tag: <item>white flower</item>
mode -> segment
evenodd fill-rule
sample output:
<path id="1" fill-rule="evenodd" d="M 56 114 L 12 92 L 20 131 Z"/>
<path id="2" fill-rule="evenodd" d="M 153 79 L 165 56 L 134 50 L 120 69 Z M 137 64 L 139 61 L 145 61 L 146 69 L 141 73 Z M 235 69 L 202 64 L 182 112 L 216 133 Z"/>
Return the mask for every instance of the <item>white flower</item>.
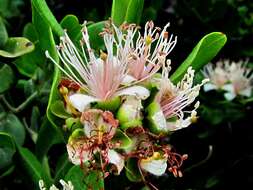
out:
<path id="1" fill-rule="evenodd" d="M 247 68 L 247 65 L 248 61 L 244 61 L 240 60 L 241 61 L 237 62 L 226 60 L 222 60 L 217 63 L 216 67 L 210 64 L 205 67 L 203 71 L 203 73 L 206 77 L 210 78 L 210 83 L 208 83 L 204 85 L 204 90 L 207 91 L 215 89 L 221 89 L 225 91 L 224 97 L 228 100 L 233 100 L 236 96 L 241 95 L 241 96 L 250 97 L 252 93 L 252 89 L 253 87 L 252 83 L 253 79 L 253 74 L 252 70 Z"/>
<path id="2" fill-rule="evenodd" d="M 124 158 L 118 153 L 113 149 L 117 147 L 117 143 L 111 142 L 116 132 L 118 125 L 118 121 L 114 119 L 114 117 L 112 113 L 108 111 L 104 111 L 96 109 L 90 109 L 82 113 L 81 120 L 84 126 L 83 129 L 84 134 L 85 135 L 70 139 L 67 145 L 67 150 L 69 158 L 72 163 L 76 165 L 81 165 L 87 162 L 96 162 L 95 154 L 100 154 L 102 166 L 99 166 L 103 169 L 108 163 L 113 164 L 116 168 L 116 173 L 119 175 L 124 166 Z"/>
<path id="3" fill-rule="evenodd" d="M 155 99 L 160 105 L 161 111 L 156 113 L 153 117 L 154 122 L 158 123 L 157 127 L 163 131 L 173 131 L 181 129 L 189 126 L 196 117 L 196 110 L 199 106 L 199 102 L 195 102 L 193 110 L 189 111 L 186 111 L 185 108 L 193 103 L 199 94 L 200 89 L 203 84 L 207 82 L 207 79 L 203 80 L 201 84 L 196 84 L 198 85 L 193 86 L 194 71 L 190 66 L 187 71 L 187 72 L 181 81 L 176 85 L 175 85 L 169 80 L 168 76 L 170 69 L 169 64 L 166 68 L 164 65 L 162 76 L 159 83 L 159 91 Z M 187 117 L 185 117 L 185 114 L 190 115 Z"/>
<path id="4" fill-rule="evenodd" d="M 60 182 L 63 188 L 62 190 L 74 190 L 74 186 L 72 185 L 71 181 L 68 181 L 67 183 L 63 180 L 61 178 Z M 39 186 L 40 190 L 47 190 L 47 188 L 46 188 L 43 180 L 39 180 Z M 60 190 L 54 185 L 53 185 L 48 189 L 51 190 Z"/>
<path id="5" fill-rule="evenodd" d="M 121 49 L 122 55 L 128 56 L 128 66 L 129 72 L 128 74 L 132 76 L 132 80 L 142 81 L 149 78 L 159 70 L 164 63 L 168 54 L 172 51 L 176 44 L 178 38 L 171 35 L 169 36 L 168 32 L 166 31 L 170 24 L 167 24 L 162 31 L 159 27 L 154 27 L 154 22 L 150 21 L 146 23 L 143 37 L 139 32 L 137 27 L 133 24 L 124 24 L 120 27 L 127 29 L 126 32 L 114 26 L 115 31 L 119 39 L 118 48 Z M 137 41 L 132 40 L 137 36 Z"/>
<path id="6" fill-rule="evenodd" d="M 59 65 L 46 51 L 46 56 L 55 63 L 66 76 L 80 86 L 80 87 L 85 93 L 71 94 L 69 98 L 71 104 L 81 112 L 88 108 L 91 102 L 93 102 L 109 100 L 117 96 L 132 94 L 136 95 L 141 98 L 147 98 L 149 95 L 149 91 L 143 87 L 137 85 L 129 87 L 121 85 L 126 82 L 128 71 L 128 66 L 129 52 L 122 49 L 122 44 L 133 43 L 133 38 L 126 40 L 114 25 L 115 31 L 110 28 L 105 28 L 105 31 L 102 33 L 106 49 L 106 53 L 101 52 L 100 58 L 96 56 L 95 52 L 91 48 L 88 32 L 85 22 L 82 31 L 82 38 L 81 43 L 82 55 L 80 55 L 78 50 L 66 33 L 60 38 L 61 42 L 57 49 L 60 59 L 64 66 Z M 117 49 L 114 49 L 115 45 Z"/>
<path id="7" fill-rule="evenodd" d="M 158 152 L 154 152 L 154 154 L 150 157 L 143 159 L 140 160 L 140 167 L 144 170 L 154 175 L 159 176 L 163 175 L 166 171 L 167 167 L 167 158 L 165 155 L 164 157 Z"/>

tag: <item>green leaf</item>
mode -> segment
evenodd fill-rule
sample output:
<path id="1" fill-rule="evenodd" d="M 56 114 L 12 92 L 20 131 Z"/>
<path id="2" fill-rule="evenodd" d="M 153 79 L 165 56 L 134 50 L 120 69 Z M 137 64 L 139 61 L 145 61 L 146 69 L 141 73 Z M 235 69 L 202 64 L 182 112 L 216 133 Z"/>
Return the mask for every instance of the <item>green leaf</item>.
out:
<path id="1" fill-rule="evenodd" d="M 214 58 L 221 49 L 225 44 L 227 40 L 227 39 L 226 35 L 220 32 L 214 32 L 208 34 L 202 38 L 199 42 L 194 48 L 192 52 L 190 54 L 186 59 L 172 75 L 170 79 L 175 83 L 179 82 L 186 72 L 191 65 L 193 69 L 197 71 Z"/>
<path id="2" fill-rule="evenodd" d="M 129 23 L 137 23 L 137 25 L 140 21 L 144 4 L 144 0 L 113 0 L 111 15 L 111 17 L 113 21 L 117 26 L 121 25 L 124 21 L 127 21 Z"/>
<path id="3" fill-rule="evenodd" d="M 22 37 L 12 37 L 7 40 L 7 41 L 0 51 L 0 56 L 6 57 L 9 58 L 14 58 L 20 56 L 21 56 L 34 50 L 34 46 L 33 43 L 26 38 Z"/>
<path id="4" fill-rule="evenodd" d="M 18 117 L 11 113 L 8 113 L 0 122 L 0 131 L 7 133 L 13 137 L 15 141 L 18 145 L 23 145 L 25 138 L 25 130 L 23 125 L 20 121 Z"/>
<path id="5" fill-rule="evenodd" d="M 10 175 L 14 170 L 15 169 L 15 165 L 12 165 L 7 169 L 0 175 L 0 179 L 5 177 L 6 176 Z M 0 168 L 1 168 L 1 167 L 0 166 Z"/>
<path id="6" fill-rule="evenodd" d="M 55 48 L 55 44 L 51 28 L 49 26 L 43 19 L 36 9 L 34 7 L 32 8 L 33 14 L 33 23 L 38 33 L 40 45 L 43 52 L 44 51 L 45 52 L 47 50 L 52 58 L 57 62 L 59 62 L 59 59 Z M 53 81 L 49 98 L 48 102 L 47 113 L 48 120 L 51 122 L 56 131 L 59 130 L 58 127 L 60 123 L 57 117 L 53 115 L 50 108 L 52 103 L 59 99 L 59 94 L 57 86 L 58 86 L 60 77 L 60 73 L 58 68 L 56 65 L 54 68 L 54 74 Z"/>
<path id="7" fill-rule="evenodd" d="M 138 24 L 140 22 L 143 9 L 144 4 L 144 0 L 130 0 L 126 13 L 125 17 L 125 21 L 127 21 L 129 23 L 136 23 Z"/>
<path id="8" fill-rule="evenodd" d="M 122 24 L 125 20 L 126 13 L 128 9 L 128 7 L 130 0 L 113 0 L 111 13 L 111 17 L 114 23 L 118 26 Z"/>
<path id="9" fill-rule="evenodd" d="M 36 154 L 39 160 L 42 160 L 43 158 L 54 144 L 62 143 L 64 141 L 62 132 L 57 128 L 53 127 L 52 126 L 50 122 L 46 119 L 43 123 L 38 134 L 38 138 L 36 144 Z"/>
<path id="10" fill-rule="evenodd" d="M 4 23 L 2 18 L 1 17 L 0 15 L 0 48 L 4 46 L 6 43 L 8 39 L 8 34 Z"/>
<path id="11" fill-rule="evenodd" d="M 64 154 L 58 159 L 55 171 L 56 171 L 55 178 L 54 177 L 54 181 L 56 184 L 59 180 L 64 178 L 69 170 L 70 170 L 71 167 L 72 169 L 73 164 L 69 161 L 68 156 L 68 154 L 66 153 Z"/>
<path id="12" fill-rule="evenodd" d="M 0 82 L 1 80 L 0 87 L 0 94 L 3 93 L 11 87 L 14 81 L 14 74 L 12 69 L 9 65 L 5 64 L 4 65 L 0 70 Z"/>
<path id="13" fill-rule="evenodd" d="M 89 35 L 89 39 L 91 43 L 91 47 L 96 50 L 102 49 L 103 51 L 104 47 L 104 43 L 103 38 L 99 35 L 103 30 L 105 26 L 105 21 L 100 21 L 102 22 L 99 22 L 92 24 L 87 27 Z"/>
<path id="14" fill-rule="evenodd" d="M 59 23 L 58 23 L 56 19 L 52 13 L 47 5 L 46 1 L 44 0 L 32 0 L 32 4 L 33 6 L 36 10 L 39 15 L 40 18 L 43 19 L 43 23 L 44 22 L 51 27 L 54 32 L 59 36 L 62 36 L 63 34 L 63 30 Z"/>
<path id="15" fill-rule="evenodd" d="M 79 22 L 78 18 L 74 15 L 66 15 L 62 20 L 60 24 L 61 24 L 62 28 L 67 31 L 68 35 L 70 38 L 74 43 L 76 45 L 80 46 L 80 41 L 82 36 L 81 31 L 82 27 Z"/>
<path id="16" fill-rule="evenodd" d="M 52 180 L 50 178 L 43 169 L 42 165 L 40 163 L 30 150 L 26 148 L 20 147 L 18 147 L 19 156 L 20 158 L 20 162 L 26 171 L 31 180 L 28 180 L 32 182 L 35 187 L 37 187 L 40 179 L 43 179 L 44 181 L 47 185 L 51 184 Z"/>
<path id="17" fill-rule="evenodd" d="M 0 156 L 1 160 L 0 165 L 0 169 L 1 169 L 7 166 L 11 163 L 12 159 L 13 156 L 16 150 L 15 145 L 15 144 L 12 138 L 8 133 L 0 132 Z"/>
<path id="18" fill-rule="evenodd" d="M 76 190 L 88 190 L 90 189 L 95 190 L 99 190 L 104 189 L 104 186 L 103 177 L 102 177 L 100 172 L 96 171 L 92 171 L 88 173 L 85 175 L 84 171 L 79 167 L 81 166 L 73 166 L 69 171 L 65 177 L 65 181 L 71 181 L 75 189 Z"/>
<path id="19" fill-rule="evenodd" d="M 34 25 L 32 23 L 28 23 L 24 28 L 23 32 L 23 36 L 27 38 L 32 42 L 34 43 L 35 47 L 34 51 L 21 57 L 14 62 L 16 66 L 20 73 L 26 76 L 31 77 L 36 74 L 36 68 L 37 70 L 38 66 L 43 66 L 43 63 L 44 65 L 46 59 L 44 54 L 45 53 L 41 51 L 41 47 L 39 42 L 38 44 L 39 37 Z"/>
<path id="20" fill-rule="evenodd" d="M 140 171 L 139 171 L 138 167 L 138 163 L 137 159 L 133 158 L 131 158 L 127 161 L 126 168 L 126 175 L 128 179 L 132 182 L 138 182 L 142 180 Z"/>
<path id="21" fill-rule="evenodd" d="M 56 116 L 63 119 L 67 119 L 67 118 L 71 117 L 71 114 L 68 113 L 65 108 L 64 105 L 63 101 L 58 100 L 56 101 L 52 104 L 51 108 L 50 108 L 52 113 Z"/>

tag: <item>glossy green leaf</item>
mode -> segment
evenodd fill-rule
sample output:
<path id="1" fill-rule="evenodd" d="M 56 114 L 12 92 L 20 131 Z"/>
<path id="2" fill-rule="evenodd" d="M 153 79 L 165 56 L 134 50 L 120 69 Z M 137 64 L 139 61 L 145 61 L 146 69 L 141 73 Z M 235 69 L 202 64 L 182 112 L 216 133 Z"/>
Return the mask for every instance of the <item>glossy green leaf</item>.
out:
<path id="1" fill-rule="evenodd" d="M 54 182 L 57 183 L 60 179 L 64 179 L 64 178 L 70 169 L 71 168 L 73 167 L 73 164 L 69 161 L 68 156 L 68 154 L 66 153 L 64 154 L 58 159 L 55 171 L 56 171 L 55 177 L 54 178 Z"/>
<path id="2" fill-rule="evenodd" d="M 0 56 L 6 57 L 9 58 L 14 58 L 25 54 L 30 52 L 34 50 L 34 46 L 33 43 L 26 38 L 22 37 L 10 37 L 12 38 L 8 38 L 7 42 L 5 44 L 1 49 L 0 52 Z"/>
<path id="3" fill-rule="evenodd" d="M 34 43 L 35 47 L 34 51 L 23 56 L 18 59 L 14 62 L 16 66 L 20 73 L 26 76 L 31 77 L 34 75 L 38 66 L 43 66 L 43 63 L 44 65 L 46 59 L 44 54 L 45 53 L 41 51 L 41 47 L 39 41 L 39 37 L 34 25 L 32 23 L 28 23 L 24 28 L 23 32 L 23 36 L 27 38 L 32 42 Z"/>
<path id="4" fill-rule="evenodd" d="M 4 23 L 2 18 L 1 17 L 0 15 L 0 48 L 4 46 L 8 39 L 8 34 Z"/>
<path id="5" fill-rule="evenodd" d="M 47 23 L 45 24 L 49 26 L 50 26 L 55 33 L 59 36 L 62 36 L 63 34 L 63 30 L 59 23 L 58 23 L 56 19 L 52 13 L 47 5 L 46 1 L 44 0 L 32 0 L 32 4 L 34 8 L 35 8 L 39 15 L 42 20 L 43 18 L 43 22 Z"/>
<path id="6" fill-rule="evenodd" d="M 23 145 L 25 138 L 25 130 L 23 124 L 21 122 L 18 117 L 11 113 L 8 113 L 0 122 L 0 131 L 7 133 L 12 136 L 15 141 L 18 145 Z"/>
<path id="7" fill-rule="evenodd" d="M 105 21 L 100 21 L 102 22 L 99 22 L 92 24 L 87 27 L 89 35 L 89 39 L 91 43 L 91 47 L 97 51 L 99 51 L 101 48 L 103 51 L 104 47 L 104 43 L 103 38 L 99 35 L 103 30 L 105 25 Z"/>
<path id="8" fill-rule="evenodd" d="M 5 64 L 0 70 L 0 82 L 1 80 L 0 87 L 0 94 L 4 92 L 9 89 L 12 85 L 14 81 L 14 74 L 12 69 L 9 65 Z"/>
<path id="9" fill-rule="evenodd" d="M 53 36 L 52 31 L 47 22 L 45 22 L 41 16 L 35 8 L 34 7 L 32 8 L 33 14 L 33 23 L 38 33 L 40 46 L 43 52 L 48 51 L 51 57 L 57 62 L 59 62 L 59 59 L 55 48 L 55 44 Z M 54 70 L 54 74 L 53 81 L 49 98 L 48 103 L 47 111 L 47 115 L 48 119 L 56 129 L 54 130 L 59 130 L 58 127 L 60 126 L 60 122 L 58 118 L 54 115 L 53 114 L 50 109 L 51 105 L 54 101 L 59 99 L 59 94 L 57 86 L 58 86 L 60 77 L 60 73 L 58 67 L 55 66 Z"/>
<path id="10" fill-rule="evenodd" d="M 137 25 L 140 21 L 144 4 L 144 0 L 113 0 L 111 15 L 113 22 L 118 26 L 124 22 L 125 21 L 127 21 L 129 23 L 137 23 Z"/>
<path id="11" fill-rule="evenodd" d="M 16 150 L 14 141 L 13 140 L 13 139 L 8 133 L 0 132 L 0 156 L 1 160 L 0 165 L 0 169 L 1 169 L 7 166 L 11 163 L 12 159 L 13 156 Z"/>
<path id="12" fill-rule="evenodd" d="M 79 22 L 78 18 L 74 15 L 66 15 L 62 20 L 60 24 L 61 24 L 62 28 L 67 31 L 68 35 L 73 42 L 74 42 L 76 46 L 80 46 L 80 41 L 82 36 L 81 33 L 82 26 L 81 25 Z"/>
<path id="13" fill-rule="evenodd" d="M 76 190 L 88 190 L 90 189 L 95 190 L 99 190 L 104 189 L 104 185 L 103 178 L 100 173 L 96 171 L 92 171 L 88 173 L 84 173 L 81 168 L 80 166 L 73 166 L 69 171 L 65 177 L 65 181 L 71 181 Z"/>
<path id="14" fill-rule="evenodd" d="M 111 17 L 114 23 L 118 26 L 124 22 L 129 3 L 132 0 L 113 0 L 111 13 Z"/>
<path id="15" fill-rule="evenodd" d="M 43 158 L 47 153 L 53 145 L 58 144 L 64 142 L 63 134 L 62 133 L 59 128 L 57 128 L 53 127 L 51 123 L 47 120 L 44 120 L 43 124 L 41 126 L 38 134 L 38 138 L 36 144 L 36 154 L 39 160 L 42 160 Z"/>
<path id="16" fill-rule="evenodd" d="M 210 33 L 203 37 L 195 47 L 188 57 L 186 59 L 172 75 L 170 78 L 174 83 L 177 83 L 184 75 L 189 67 L 192 66 L 193 69 L 197 71 L 214 58 L 221 49 L 225 44 L 227 40 L 227 39 L 226 35 L 220 32 L 212 32 L 214 33 Z"/>
<path id="17" fill-rule="evenodd" d="M 63 101 L 58 100 L 56 101 L 52 104 L 51 108 L 50 108 L 52 113 L 56 116 L 63 119 L 67 119 L 67 118 L 71 117 L 71 114 L 68 113 L 65 108 L 64 105 Z"/>
<path id="18" fill-rule="evenodd" d="M 130 0 L 129 3 L 126 13 L 125 17 L 125 21 L 127 21 L 129 23 L 136 23 L 138 24 L 140 22 L 143 9 L 144 4 L 144 0 Z"/>
<path id="19" fill-rule="evenodd" d="M 18 147 L 20 162 L 31 180 L 29 181 L 35 186 L 33 187 L 38 187 L 38 181 L 42 179 L 44 180 L 44 181 L 47 185 L 51 184 L 52 180 L 50 178 L 46 173 L 43 168 L 41 164 L 37 159 L 35 156 L 29 149 L 21 147 Z"/>

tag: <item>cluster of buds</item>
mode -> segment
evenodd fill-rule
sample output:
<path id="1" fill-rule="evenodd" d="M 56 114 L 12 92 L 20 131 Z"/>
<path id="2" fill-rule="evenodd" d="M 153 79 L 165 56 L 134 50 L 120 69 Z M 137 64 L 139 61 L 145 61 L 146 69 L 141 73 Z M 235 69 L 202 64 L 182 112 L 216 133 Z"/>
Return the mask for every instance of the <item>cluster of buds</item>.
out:
<path id="1" fill-rule="evenodd" d="M 71 162 L 87 170 L 101 170 L 105 177 L 112 173 L 119 174 L 125 168 L 132 178 L 136 173 L 130 168 L 136 167 L 142 179 L 149 173 L 160 177 L 167 171 L 172 172 L 174 176 L 182 177 L 181 168 L 183 161 L 187 159 L 187 155 L 181 155 L 175 152 L 169 143 L 169 135 L 175 131 L 187 127 L 196 120 L 197 114 L 196 110 L 200 103 L 195 101 L 201 87 L 206 81 L 196 85 L 193 84 L 194 70 L 190 67 L 181 81 L 177 84 L 173 84 L 169 79 L 170 61 L 167 57 L 176 44 L 177 38 L 167 32 L 168 24 L 162 29 L 155 27 L 152 21 L 146 23 L 143 36 L 139 31 L 139 27 L 133 24 L 124 24 L 117 28 L 110 20 L 101 34 L 104 40 L 105 52 L 94 51 L 91 47 L 87 28 L 85 22 L 82 31 L 81 48 L 76 47 L 66 33 L 61 39 L 61 43 L 57 48 L 62 64 L 57 63 L 47 52 L 46 55 L 58 66 L 65 76 L 59 84 L 59 90 L 62 95 L 66 111 L 73 116 L 66 120 L 65 128 L 70 134 L 67 146 L 68 155 Z M 161 69 L 162 73 L 157 72 Z"/>
<path id="2" fill-rule="evenodd" d="M 204 76 L 210 78 L 210 83 L 208 83 L 204 85 L 204 89 L 205 91 L 216 90 L 224 90 L 225 92 L 224 96 L 228 100 L 232 100 L 236 97 L 239 96 L 250 97 L 252 93 L 253 83 L 253 73 L 252 69 L 246 67 L 248 63 L 247 59 L 246 61 L 241 60 L 238 62 L 236 62 L 228 60 L 219 60 L 215 66 L 211 64 L 211 63 L 206 66 L 203 71 Z"/>

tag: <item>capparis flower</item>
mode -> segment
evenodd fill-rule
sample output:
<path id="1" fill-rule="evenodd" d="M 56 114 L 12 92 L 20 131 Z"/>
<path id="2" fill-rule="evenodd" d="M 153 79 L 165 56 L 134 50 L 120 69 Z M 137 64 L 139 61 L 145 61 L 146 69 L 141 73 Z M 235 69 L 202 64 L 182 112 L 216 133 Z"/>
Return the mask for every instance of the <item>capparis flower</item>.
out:
<path id="1" fill-rule="evenodd" d="M 170 66 L 168 62 L 168 65 L 163 67 L 162 77 L 158 81 L 158 86 L 159 90 L 155 98 L 154 102 L 149 105 L 147 109 L 148 113 L 148 118 L 151 123 L 151 130 L 156 133 L 166 133 L 171 131 L 175 131 L 180 129 L 188 127 L 192 122 L 196 120 L 197 114 L 196 110 L 199 106 L 198 100 L 194 105 L 192 110 L 186 110 L 186 107 L 190 106 L 195 100 L 199 93 L 201 86 L 206 83 L 209 79 L 204 79 L 201 84 L 198 84 L 194 86 L 193 82 L 194 76 L 194 71 L 190 66 L 188 69 L 182 80 L 176 85 L 173 84 L 168 77 L 169 76 Z"/>
<path id="2" fill-rule="evenodd" d="M 61 179 L 60 182 L 63 188 L 62 190 L 74 190 L 74 187 L 72 183 L 70 182 L 72 181 L 65 182 L 65 181 Z M 39 180 L 39 186 L 40 190 L 47 190 L 47 188 L 46 188 L 43 180 Z M 59 190 L 55 185 L 51 185 L 53 186 L 50 186 L 49 190 Z"/>
<path id="3" fill-rule="evenodd" d="M 237 96 L 241 95 L 239 96 L 250 97 L 252 93 L 253 84 L 252 86 L 253 78 L 253 73 L 251 69 L 247 68 L 247 63 L 248 63 L 247 59 L 246 61 L 241 60 L 238 62 L 231 61 L 227 60 L 221 60 L 217 62 L 216 66 L 209 64 L 204 68 L 203 73 L 206 77 L 210 78 L 210 82 L 204 85 L 204 90 L 207 91 L 220 89 L 225 91 L 224 97 L 228 100 L 232 100 Z"/>
<path id="4" fill-rule="evenodd" d="M 117 32 L 115 32 L 111 29 L 106 28 L 102 34 L 104 40 L 104 44 L 106 48 L 106 53 L 101 52 L 100 57 L 97 57 L 95 53 L 91 48 L 91 43 L 90 45 L 88 30 L 85 21 L 82 31 L 82 38 L 81 43 L 82 55 L 80 54 L 78 49 L 70 39 L 66 31 L 62 37 L 60 38 L 61 42 L 57 49 L 58 54 L 62 64 L 57 63 L 49 54 L 47 50 L 46 56 L 59 67 L 60 70 L 72 81 L 79 85 L 82 93 L 78 91 L 68 96 L 70 102 L 78 111 L 82 112 L 89 107 L 90 103 L 110 100 L 118 96 L 129 95 L 133 95 L 142 99 L 149 97 L 149 92 L 146 88 L 137 85 L 128 87 L 122 85 L 124 80 L 128 73 L 128 55 L 122 54 L 122 50 L 118 45 L 122 43 L 123 39 L 117 36 Z M 114 51 L 115 43 L 116 45 L 116 50 Z"/>
<path id="5" fill-rule="evenodd" d="M 118 125 L 118 120 L 115 119 L 112 113 L 108 111 L 104 111 L 96 109 L 90 109 L 82 113 L 81 120 L 83 124 L 83 129 L 78 129 L 70 136 L 69 141 L 67 145 L 67 149 L 70 161 L 74 164 L 93 169 L 101 169 L 104 171 L 106 166 L 112 164 L 115 166 L 116 172 L 118 175 L 124 167 L 124 159 L 115 149 L 120 148 L 120 142 L 116 141 L 113 141 Z"/>

